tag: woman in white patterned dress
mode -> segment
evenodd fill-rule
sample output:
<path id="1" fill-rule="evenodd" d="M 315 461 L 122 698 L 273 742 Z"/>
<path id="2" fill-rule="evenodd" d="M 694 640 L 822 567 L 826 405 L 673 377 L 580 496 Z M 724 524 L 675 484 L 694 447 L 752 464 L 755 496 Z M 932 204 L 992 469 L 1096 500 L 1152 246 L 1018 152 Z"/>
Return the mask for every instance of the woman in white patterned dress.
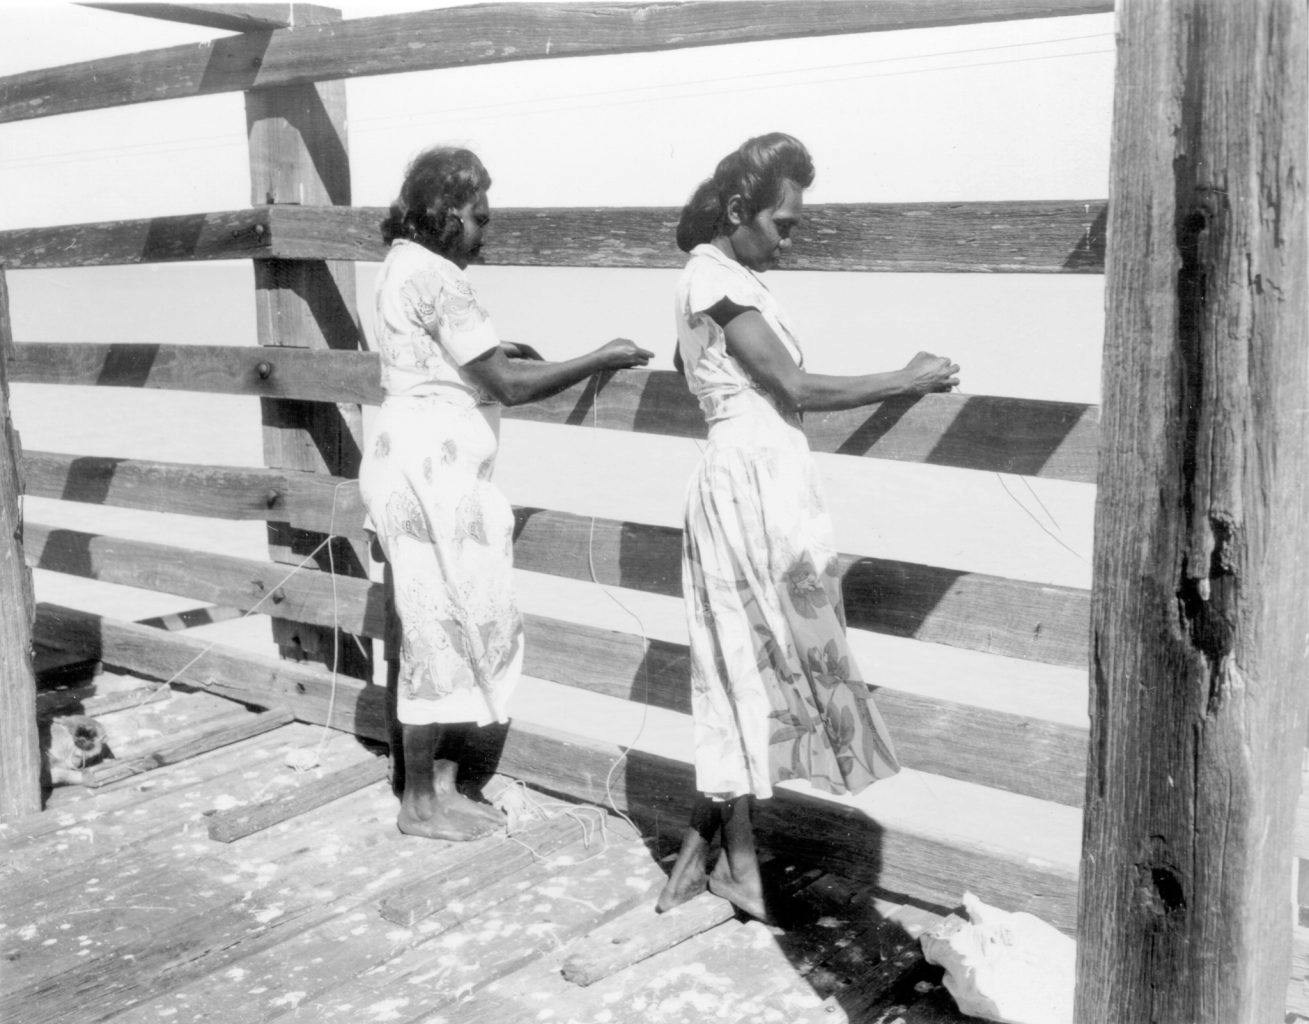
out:
<path id="1" fill-rule="evenodd" d="M 803 411 L 851 408 L 893 397 L 950 390 L 959 368 L 948 359 L 920 352 L 901 370 L 857 376 L 828 376 L 806 372 L 793 325 L 758 275 L 777 265 L 802 217 L 803 192 L 813 181 L 812 159 L 800 141 L 778 132 L 749 140 L 722 161 L 682 210 L 677 244 L 691 256 L 676 291 L 677 362 L 705 414 L 710 440 L 687 492 L 684 527 L 683 579 L 690 643 L 697 797 L 677 862 L 656 906 L 665 911 L 708 888 L 757 918 L 768 920 L 750 819 L 754 800 L 769 798 L 775 781 L 800 779 L 831 793 L 857 792 L 900 768 L 887 730 L 848 648 L 837 558 L 816 468 L 800 423 Z M 723 854 L 709 872 L 708 844 L 721 829 Z"/>
<path id="2" fill-rule="evenodd" d="M 507 706 L 522 665 L 523 633 L 511 586 L 513 514 L 508 501 L 491 482 L 498 445 L 499 408 L 545 398 L 595 373 L 644 365 L 652 354 L 619 338 L 584 356 L 561 362 L 545 362 L 528 346 L 500 341 L 463 270 L 479 256 L 490 213 L 486 194 L 491 179 L 477 157 L 467 150 L 437 147 L 421 153 L 408 168 L 401 191 L 381 229 L 390 248 L 377 280 L 376 331 L 385 399 L 366 436 L 359 483 L 371 527 L 390 567 L 402 637 L 395 708 L 404 760 L 393 755 L 397 776 L 403 767 L 398 825 L 404 833 L 444 839 L 471 839 L 491 831 L 503 821 L 497 812 L 456 792 L 451 762 L 433 766 L 438 745 L 468 726 L 507 721 Z"/>

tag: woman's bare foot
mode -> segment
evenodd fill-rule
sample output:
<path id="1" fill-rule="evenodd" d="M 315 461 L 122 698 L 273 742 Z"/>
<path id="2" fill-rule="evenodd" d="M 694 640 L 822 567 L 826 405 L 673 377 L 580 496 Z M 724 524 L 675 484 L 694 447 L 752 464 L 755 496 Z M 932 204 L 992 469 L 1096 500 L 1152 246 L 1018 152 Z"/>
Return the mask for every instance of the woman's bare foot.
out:
<path id="1" fill-rule="evenodd" d="M 765 903 L 761 879 L 756 862 L 753 871 L 742 871 L 739 876 L 733 873 L 728 863 L 728 859 L 726 854 L 719 859 L 707 881 L 707 887 L 710 892 L 728 901 L 740 910 L 765 924 L 772 925 L 774 921 Z"/>
<path id="2" fill-rule="evenodd" d="M 707 861 L 710 844 L 719 827 L 719 808 L 713 801 L 700 795 L 693 806 L 690 823 L 684 832 L 681 847 L 667 882 L 661 891 L 655 906 L 656 912 L 662 913 L 689 901 L 704 892 L 708 886 Z"/>
<path id="3" fill-rule="evenodd" d="M 708 886 L 708 879 L 703 856 L 689 858 L 679 855 L 666 883 L 658 896 L 655 907 L 656 913 L 662 913 L 689 901 L 707 890 Z"/>
<path id="4" fill-rule="evenodd" d="M 753 797 L 744 795 L 723 804 L 721 809 L 723 840 L 723 852 L 708 879 L 709 891 L 729 901 L 740 910 L 766 924 L 775 923 L 765 903 L 752 823 Z"/>
<path id="5" fill-rule="evenodd" d="M 451 841 L 470 841 L 492 835 L 500 825 L 478 814 L 471 814 L 459 806 L 456 801 L 448 799 L 429 801 L 402 801 L 397 820 L 397 829 L 406 835 Z M 459 796 L 459 800 L 472 804 Z"/>
<path id="6" fill-rule="evenodd" d="M 455 762 L 447 759 L 441 759 L 434 762 L 433 771 L 433 784 L 438 800 L 449 800 L 453 806 L 458 808 L 459 813 L 487 821 L 495 828 L 503 827 L 507 823 L 504 814 L 489 804 L 474 800 L 460 793 L 456 786 L 458 767 Z"/>

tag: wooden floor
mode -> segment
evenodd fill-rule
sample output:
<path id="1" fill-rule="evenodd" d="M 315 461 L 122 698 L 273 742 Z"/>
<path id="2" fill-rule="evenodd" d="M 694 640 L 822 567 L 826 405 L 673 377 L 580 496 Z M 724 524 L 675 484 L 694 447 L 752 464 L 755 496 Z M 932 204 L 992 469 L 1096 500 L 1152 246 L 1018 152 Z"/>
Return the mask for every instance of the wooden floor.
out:
<path id="1" fill-rule="evenodd" d="M 937 1023 L 961 1021 L 935 970 L 921 960 L 915 937 L 938 918 L 924 909 L 888 901 L 810 866 L 768 861 L 768 883 L 788 915 L 784 929 L 742 922 L 708 894 L 669 915 L 653 915 L 652 899 L 664 876 L 660 850 L 615 816 L 527 790 L 497 776 L 486 788 L 515 810 L 509 830 L 474 844 L 449 844 L 400 836 L 382 757 L 353 737 L 250 711 L 210 694 L 162 690 L 144 681 L 105 674 L 62 699 L 78 698 L 106 725 L 115 757 L 80 786 L 58 787 L 41 813 L 0 827 L 3 973 L 0 1019 L 23 1024 L 111 1022 L 512 1022 L 735 1021 Z"/>

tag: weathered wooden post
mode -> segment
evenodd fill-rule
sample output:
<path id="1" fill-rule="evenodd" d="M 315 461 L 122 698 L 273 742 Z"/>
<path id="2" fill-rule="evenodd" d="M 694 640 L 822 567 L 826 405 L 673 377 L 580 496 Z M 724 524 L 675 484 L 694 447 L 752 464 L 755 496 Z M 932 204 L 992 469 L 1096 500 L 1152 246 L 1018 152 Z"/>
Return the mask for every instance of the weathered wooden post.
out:
<path id="1" fill-rule="evenodd" d="M 1120 0 L 1107 262 L 1107 322 L 1092 605 L 1091 735 L 1081 875 L 1076 1020 L 1081 1024 L 1233 1024 L 1282 1021 L 1290 958 L 1292 826 L 1300 779 L 1309 661 L 1309 333 L 1306 320 L 1306 6 L 1303 0 Z"/>
<path id="2" fill-rule="evenodd" d="M 347 205 L 351 202 L 344 81 L 330 81 L 247 91 L 246 102 L 253 204 Z M 360 347 L 353 264 L 318 260 L 267 259 L 254 261 L 259 343 L 270 348 L 270 373 L 275 373 L 277 347 L 354 349 Z M 356 477 L 359 465 L 362 421 L 359 406 L 270 399 L 262 399 L 265 462 L 269 467 Z M 334 643 L 331 629 L 274 618 L 274 636 L 285 656 L 331 663 Z M 270 549 L 274 560 L 297 564 L 321 543 L 323 535 L 293 529 L 288 523 L 269 523 Z M 355 677 L 368 678 L 371 670 L 371 648 L 366 640 L 342 636 L 338 669 Z M 367 550 L 337 540 L 331 550 L 336 572 L 366 576 Z M 338 10 L 296 4 L 300 25 L 339 20 Z M 316 559 L 319 568 L 330 567 L 326 549 Z"/>
<path id="3" fill-rule="evenodd" d="M 32 645 L 33 596 L 30 573 L 24 560 L 22 544 L 22 520 L 19 506 L 21 449 L 9 413 L 8 366 L 12 344 L 7 287 L 3 268 L 0 268 L 0 821 L 40 810 L 40 761 L 36 722 L 35 685 Z"/>

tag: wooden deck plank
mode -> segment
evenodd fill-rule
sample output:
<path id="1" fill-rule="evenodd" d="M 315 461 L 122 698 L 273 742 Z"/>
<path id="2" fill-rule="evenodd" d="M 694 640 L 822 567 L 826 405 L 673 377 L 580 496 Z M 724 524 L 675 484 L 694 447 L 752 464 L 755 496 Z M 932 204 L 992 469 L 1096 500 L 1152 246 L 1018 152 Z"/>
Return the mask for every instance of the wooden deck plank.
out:
<path id="1" fill-rule="evenodd" d="M 561 867 L 550 884 L 532 888 L 487 910 L 453 934 L 441 935 L 406 950 L 369 971 L 321 993 L 274 1020 L 281 1024 L 310 1019 L 322 1024 L 386 1020 L 416 1024 L 444 1011 L 454 1020 L 462 1020 L 480 989 L 538 959 L 639 903 L 653 903 L 655 886 L 662 883 L 663 875 L 642 843 L 618 842 L 591 858 Z"/>
<path id="2" fill-rule="evenodd" d="M 687 903 L 664 914 L 653 915 L 649 906 L 641 906 L 589 934 L 585 940 L 570 951 L 561 968 L 564 979 L 584 988 L 727 921 L 736 915 L 735 908 L 725 900 L 706 892 Z"/>
<path id="3" fill-rule="evenodd" d="M 83 784 L 91 788 L 96 788 L 188 759 L 202 753 L 230 745 L 288 724 L 294 720 L 292 714 L 284 709 L 275 709 L 259 713 L 241 712 L 196 731 L 194 735 L 182 737 L 148 752 L 129 759 L 110 759 L 85 771 Z"/>
<path id="4" fill-rule="evenodd" d="M 488 861 L 478 853 L 454 863 L 446 861 L 439 872 L 381 901 L 377 910 L 382 917 L 403 927 L 410 927 L 456 905 L 452 915 L 445 915 L 444 926 L 448 928 L 459 921 L 458 903 L 476 897 L 481 888 L 499 882 L 538 861 L 543 860 L 577 840 L 580 828 L 579 822 L 562 816 L 531 826 L 514 836 L 514 847 L 501 852 L 494 860 Z"/>
<path id="5" fill-rule="evenodd" d="M 207 816 L 207 830 L 210 839 L 226 844 L 323 805 L 387 777 L 387 760 L 383 757 L 372 757 L 347 767 L 339 769 L 296 790 L 273 798 L 224 810 L 217 810 Z"/>
<path id="6" fill-rule="evenodd" d="M 97 718 L 110 715 L 117 711 L 154 703 L 169 699 L 170 695 L 168 688 L 154 685 L 101 694 L 74 689 L 38 692 L 36 700 L 37 716 L 46 718 L 71 714 L 79 714 Z"/>
<path id="7" fill-rule="evenodd" d="M 152 774 L 152 782 L 137 778 L 116 790 L 99 791 L 72 813 L 47 812 L 13 839 L 0 839 L 6 854 L 0 876 L 0 893 L 11 894 L 41 878 L 48 885 L 62 872 L 84 871 L 103 858 L 114 856 L 121 847 L 137 845 L 164 836 L 205 835 L 204 815 L 215 807 L 265 796 L 272 790 L 293 788 L 304 781 L 283 762 L 287 746 L 306 740 L 313 730 L 299 726 L 283 735 L 281 730 Z M 321 756 L 327 769 L 359 759 L 361 752 L 354 738 L 342 735 L 324 747 Z"/>

